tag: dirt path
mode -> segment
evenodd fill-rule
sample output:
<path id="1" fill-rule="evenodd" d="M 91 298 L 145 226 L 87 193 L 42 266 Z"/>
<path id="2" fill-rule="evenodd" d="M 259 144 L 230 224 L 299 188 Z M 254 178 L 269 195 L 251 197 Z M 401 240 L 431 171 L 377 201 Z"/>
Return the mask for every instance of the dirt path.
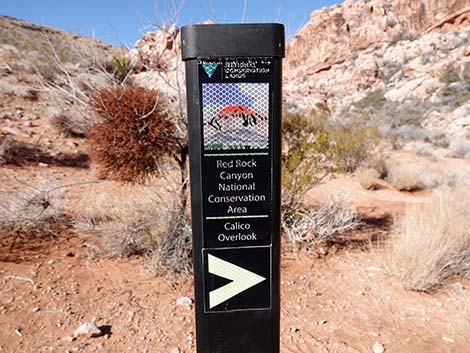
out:
<path id="1" fill-rule="evenodd" d="M 56 241 L 24 239 L 28 247 L 3 242 L 0 255 L 0 351 L 20 353 L 59 352 L 168 352 L 176 346 L 183 352 L 195 352 L 194 321 L 194 310 L 176 305 L 176 298 L 183 296 L 192 297 L 192 279 L 179 279 L 173 283 L 155 277 L 143 267 L 140 259 L 89 259 L 89 250 L 81 240 L 73 237 L 65 237 Z M 430 295 L 406 292 L 381 270 L 381 254 L 377 252 L 350 249 L 340 251 L 325 258 L 312 259 L 302 255 L 296 259 L 290 252 L 283 255 L 282 270 L 282 297 L 281 340 L 283 353 L 336 352 L 372 352 L 372 347 L 376 341 L 385 346 L 386 352 L 439 353 L 447 352 L 467 353 L 470 341 L 470 291 L 455 292 L 449 282 L 438 294 Z M 69 337 L 81 323 L 89 321 L 94 317 L 98 319 L 97 323 L 108 335 L 96 338 L 81 338 L 72 342 Z M 470 283 L 457 280 L 469 289 Z"/>

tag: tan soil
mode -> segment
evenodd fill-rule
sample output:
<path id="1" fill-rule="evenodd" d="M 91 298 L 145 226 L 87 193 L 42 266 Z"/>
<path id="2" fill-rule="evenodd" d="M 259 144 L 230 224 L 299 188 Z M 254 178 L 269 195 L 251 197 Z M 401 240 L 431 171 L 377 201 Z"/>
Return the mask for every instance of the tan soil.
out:
<path id="1" fill-rule="evenodd" d="M 169 352 L 172 347 L 178 347 L 184 352 L 195 352 L 194 323 L 194 311 L 176 305 L 176 299 L 181 296 L 192 297 L 192 279 L 180 278 L 172 283 L 153 275 L 143 267 L 140 259 L 90 259 L 84 242 L 72 236 L 63 235 L 57 240 L 23 239 L 8 245 L 3 237 L 0 252 L 0 352 L 63 352 L 79 350 L 85 352 Z M 454 278 L 435 294 L 407 292 L 394 280 L 383 272 L 381 251 L 347 248 L 326 257 L 313 259 L 300 253 L 296 259 L 291 252 L 285 252 L 282 261 L 282 301 L 281 334 L 282 352 L 372 352 L 372 346 L 377 341 L 386 346 L 386 352 L 441 353 L 446 352 L 467 353 L 470 340 L 470 291 L 455 292 L 449 284 L 458 281 L 470 289 L 470 282 Z M 94 317 L 98 318 L 98 325 L 109 334 L 96 338 L 80 338 L 73 342 L 66 339 L 81 323 L 89 321 Z"/>

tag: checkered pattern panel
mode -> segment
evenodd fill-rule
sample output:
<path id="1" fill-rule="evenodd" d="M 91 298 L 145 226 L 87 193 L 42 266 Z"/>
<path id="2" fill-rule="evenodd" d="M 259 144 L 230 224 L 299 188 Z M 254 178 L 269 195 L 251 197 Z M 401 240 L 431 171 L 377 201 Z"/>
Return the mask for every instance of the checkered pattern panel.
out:
<path id="1" fill-rule="evenodd" d="M 205 150 L 238 149 L 261 149 L 268 148 L 269 138 L 269 83 L 207 83 L 202 85 L 203 126 L 204 146 Z"/>

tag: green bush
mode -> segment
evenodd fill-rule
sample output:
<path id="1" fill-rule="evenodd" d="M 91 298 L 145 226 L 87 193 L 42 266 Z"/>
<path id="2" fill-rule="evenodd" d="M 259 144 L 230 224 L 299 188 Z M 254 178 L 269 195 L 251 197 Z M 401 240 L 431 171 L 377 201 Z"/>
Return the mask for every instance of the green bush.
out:
<path id="1" fill-rule="evenodd" d="M 448 85 L 455 82 L 458 82 L 460 79 L 457 73 L 454 68 L 450 68 L 443 72 L 443 73 L 440 78 L 440 81 Z"/>
<path id="2" fill-rule="evenodd" d="M 120 81 L 124 81 L 131 71 L 133 70 L 134 66 L 129 58 L 123 57 L 114 57 L 111 61 L 109 66 L 111 71 L 116 78 Z"/>
<path id="3" fill-rule="evenodd" d="M 285 114 L 282 130 L 283 134 L 282 181 L 284 199 L 283 204 L 286 209 L 298 207 L 304 194 L 314 185 L 321 181 L 327 174 L 335 172 L 351 172 L 360 166 L 362 162 L 369 157 L 369 152 L 378 141 L 380 137 L 378 129 L 370 125 L 362 123 L 354 119 L 346 123 L 341 124 L 328 121 L 327 116 L 319 115 L 309 117 L 299 114 Z"/>
<path id="4" fill-rule="evenodd" d="M 319 181 L 319 175 L 326 170 L 323 163 L 325 154 L 328 150 L 330 143 L 328 134 L 323 131 L 319 122 L 307 118 L 303 115 L 299 114 L 286 114 L 284 118 L 282 129 L 283 139 L 282 172 L 282 185 L 284 189 L 283 194 L 284 198 L 283 203 L 286 208 L 294 208 L 300 204 L 301 198 L 311 187 Z"/>
<path id="5" fill-rule="evenodd" d="M 349 122 L 337 126 L 329 125 L 327 132 L 332 143 L 329 148 L 328 153 L 330 159 L 336 166 L 339 171 L 346 172 L 352 172 L 359 167 L 362 162 L 368 158 L 370 150 L 376 145 L 380 138 L 380 131 L 375 127 L 354 119 Z"/>

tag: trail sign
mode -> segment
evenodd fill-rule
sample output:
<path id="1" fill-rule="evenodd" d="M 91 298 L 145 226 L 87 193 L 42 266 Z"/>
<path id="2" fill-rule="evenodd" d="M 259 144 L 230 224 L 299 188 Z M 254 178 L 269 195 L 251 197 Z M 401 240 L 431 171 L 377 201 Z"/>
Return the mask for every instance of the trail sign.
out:
<path id="1" fill-rule="evenodd" d="M 185 62 L 188 112 L 191 183 L 192 225 L 193 234 L 197 353 L 279 353 L 280 281 L 280 218 L 281 88 L 281 62 L 284 55 L 284 27 L 279 24 L 247 24 L 225 25 L 188 25 L 182 28 L 182 55 Z"/>

